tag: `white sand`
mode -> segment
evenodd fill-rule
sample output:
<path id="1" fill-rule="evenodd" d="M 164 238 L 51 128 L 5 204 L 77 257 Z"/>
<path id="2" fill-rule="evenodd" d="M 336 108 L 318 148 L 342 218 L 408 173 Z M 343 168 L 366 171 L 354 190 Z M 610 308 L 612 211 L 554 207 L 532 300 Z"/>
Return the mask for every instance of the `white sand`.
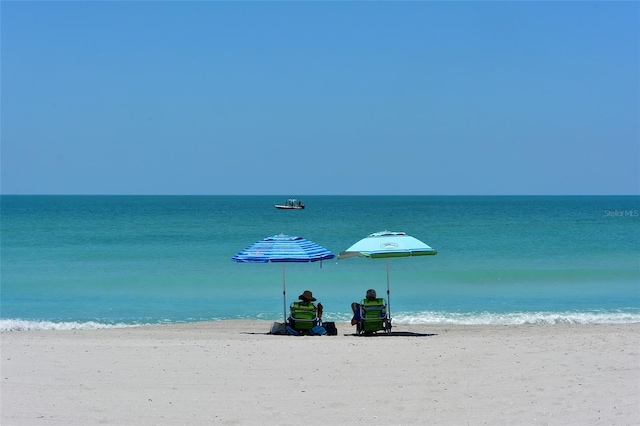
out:
<path id="1" fill-rule="evenodd" d="M 432 334 L 424 336 L 345 337 L 354 330 L 350 325 L 338 323 L 339 336 L 299 337 L 264 335 L 272 323 L 257 321 L 225 321 L 206 323 L 103 330 L 2 332 L 1 336 L 1 425 L 22 425 L 345 425 L 364 424 L 397 425 L 640 425 L 640 324 L 604 325 L 446 326 L 415 326 L 396 324 L 395 331 Z"/>

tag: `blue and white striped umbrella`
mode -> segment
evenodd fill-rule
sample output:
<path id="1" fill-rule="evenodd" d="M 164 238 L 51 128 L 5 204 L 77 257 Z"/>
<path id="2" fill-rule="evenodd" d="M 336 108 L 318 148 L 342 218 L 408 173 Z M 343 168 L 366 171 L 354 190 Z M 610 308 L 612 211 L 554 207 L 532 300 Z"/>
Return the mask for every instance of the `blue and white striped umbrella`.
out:
<path id="1" fill-rule="evenodd" d="M 290 262 L 300 263 L 301 262 L 313 262 L 332 259 L 335 257 L 334 253 L 311 241 L 300 237 L 281 234 L 268 237 L 253 244 L 241 251 L 232 258 L 232 261 L 243 263 L 259 263 L 278 262 L 282 263 L 283 304 L 284 308 L 284 318 L 286 323 L 286 282 L 285 263 Z"/>

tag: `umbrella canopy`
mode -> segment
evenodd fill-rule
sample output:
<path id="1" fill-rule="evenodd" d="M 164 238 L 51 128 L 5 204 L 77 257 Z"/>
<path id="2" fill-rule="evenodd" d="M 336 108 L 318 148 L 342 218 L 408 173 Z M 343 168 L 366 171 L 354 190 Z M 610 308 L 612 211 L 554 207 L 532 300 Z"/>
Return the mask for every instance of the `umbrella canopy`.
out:
<path id="1" fill-rule="evenodd" d="M 342 259 L 351 257 L 386 258 L 387 270 L 387 292 L 389 317 L 391 317 L 389 281 L 389 258 L 394 257 L 402 257 L 432 255 L 437 254 L 437 251 L 421 241 L 403 232 L 382 231 L 370 235 L 357 242 L 346 250 L 340 253 L 338 258 Z"/>
<path id="2" fill-rule="evenodd" d="M 232 261 L 243 263 L 259 263 L 278 262 L 282 263 L 283 304 L 284 308 L 284 318 L 286 323 L 286 282 L 285 263 L 290 262 L 300 263 L 301 262 L 313 262 L 332 259 L 335 257 L 334 253 L 311 241 L 300 237 L 281 234 L 265 238 L 251 245 L 232 257 Z"/>

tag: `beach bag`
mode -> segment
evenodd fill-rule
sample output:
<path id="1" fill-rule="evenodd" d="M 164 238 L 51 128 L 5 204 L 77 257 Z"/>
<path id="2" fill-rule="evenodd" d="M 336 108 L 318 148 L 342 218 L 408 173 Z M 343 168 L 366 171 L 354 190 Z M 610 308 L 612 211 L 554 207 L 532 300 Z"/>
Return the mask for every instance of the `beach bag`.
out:
<path id="1" fill-rule="evenodd" d="M 286 325 L 285 323 L 274 322 L 271 328 L 270 333 L 270 334 L 283 335 L 287 334 Z"/>
<path id="2" fill-rule="evenodd" d="M 326 335 L 327 333 L 324 327 L 319 325 L 315 325 L 311 330 L 311 334 L 314 335 Z"/>
<path id="3" fill-rule="evenodd" d="M 335 322 L 323 322 L 323 327 L 325 328 L 327 336 L 328 335 L 333 336 L 337 335 L 337 329 L 335 325 Z"/>

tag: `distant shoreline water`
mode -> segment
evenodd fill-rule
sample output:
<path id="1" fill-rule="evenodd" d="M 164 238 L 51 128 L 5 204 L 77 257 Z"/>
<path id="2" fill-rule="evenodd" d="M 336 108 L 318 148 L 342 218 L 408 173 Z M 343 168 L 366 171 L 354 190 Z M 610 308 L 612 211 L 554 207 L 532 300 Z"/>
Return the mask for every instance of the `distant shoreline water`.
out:
<path id="1" fill-rule="evenodd" d="M 253 265 L 232 263 L 230 257 L 257 240 L 280 233 L 303 236 L 337 253 L 366 235 L 383 230 L 405 231 L 439 250 L 435 257 L 391 259 L 390 266 L 390 300 L 394 323 L 433 324 L 623 323 L 640 321 L 640 196 L 298 196 L 308 207 L 301 211 L 282 211 L 273 207 L 288 197 L 276 196 L 50 196 L 2 195 L 0 201 L 2 212 L 0 249 L 2 253 L 0 330 L 101 328 L 232 319 L 283 320 L 282 270 L 278 264 Z M 286 304 L 293 302 L 301 291 L 309 288 L 324 303 L 327 320 L 349 321 L 351 301 L 358 301 L 370 286 L 386 293 L 386 262 L 367 259 L 347 259 L 316 264 L 286 264 Z"/>

